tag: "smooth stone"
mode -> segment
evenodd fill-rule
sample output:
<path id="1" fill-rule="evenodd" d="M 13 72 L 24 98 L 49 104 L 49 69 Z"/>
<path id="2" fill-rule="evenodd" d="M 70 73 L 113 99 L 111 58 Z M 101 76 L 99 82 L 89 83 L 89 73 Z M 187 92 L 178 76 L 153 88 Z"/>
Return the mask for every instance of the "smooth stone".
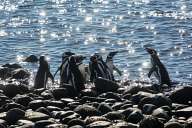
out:
<path id="1" fill-rule="evenodd" d="M 28 120 L 22 119 L 21 119 L 17 121 L 17 124 L 21 126 L 22 125 L 28 125 L 33 126 L 35 124 L 33 122 Z"/>
<path id="2" fill-rule="evenodd" d="M 134 106 L 132 105 L 134 104 L 125 104 L 121 106 L 120 109 L 126 109 Z"/>
<path id="3" fill-rule="evenodd" d="M 192 90 L 192 87 L 190 86 L 184 86 L 186 87 L 182 87 L 172 92 L 169 97 L 172 101 L 174 103 L 185 104 L 189 104 L 189 101 L 192 101 L 192 92 L 191 94 Z"/>
<path id="4" fill-rule="evenodd" d="M 139 128 L 164 128 L 164 124 L 160 121 L 159 122 L 158 118 L 152 116 L 148 116 L 146 117 L 142 120 L 141 121 L 139 124 Z"/>
<path id="5" fill-rule="evenodd" d="M 51 124 L 46 126 L 45 128 L 68 128 L 68 126 L 63 124 L 58 124 L 60 123 L 56 124 Z"/>
<path id="6" fill-rule="evenodd" d="M 9 68 L 5 67 L 0 67 L 0 78 L 3 79 L 3 80 L 8 78 L 11 77 L 11 70 Z"/>
<path id="7" fill-rule="evenodd" d="M 92 117 L 87 117 L 85 120 L 85 124 L 87 124 L 87 125 L 97 121 L 111 121 L 105 117 L 101 116 L 90 116 Z"/>
<path id="8" fill-rule="evenodd" d="M 88 125 L 87 128 L 105 128 L 110 126 L 111 124 L 111 122 L 105 121 L 97 121 L 95 122 L 94 122 Z"/>
<path id="9" fill-rule="evenodd" d="M 62 101 L 58 101 L 52 100 L 47 102 L 49 103 L 46 105 L 53 106 L 54 106 L 62 109 L 63 107 L 64 109 L 65 105 Z"/>
<path id="10" fill-rule="evenodd" d="M 84 118 L 88 116 L 99 116 L 100 114 L 100 112 L 94 107 L 87 105 L 83 104 L 85 105 L 80 105 L 75 108 L 74 111 L 82 116 L 82 118 Z"/>
<path id="11" fill-rule="evenodd" d="M 106 113 L 108 114 L 103 115 L 104 117 L 110 120 L 123 120 L 124 119 L 124 115 L 117 111 L 114 111 L 110 112 Z"/>
<path id="12" fill-rule="evenodd" d="M 68 97 L 68 93 L 67 89 L 63 88 L 57 88 L 52 90 L 52 95 L 53 95 L 55 99 L 59 100 L 59 99 Z"/>
<path id="13" fill-rule="evenodd" d="M 79 125 L 75 125 L 75 126 L 68 127 L 71 128 L 84 128 L 84 127 Z"/>
<path id="14" fill-rule="evenodd" d="M 49 100 L 54 98 L 51 92 L 47 91 L 45 91 L 41 93 L 40 96 L 42 96 L 45 100 Z"/>
<path id="15" fill-rule="evenodd" d="M 108 127 L 106 128 L 138 128 L 138 125 L 137 124 L 129 123 L 125 122 L 127 123 L 123 122 L 119 122 L 115 124 Z"/>
<path id="16" fill-rule="evenodd" d="M 181 124 L 177 122 L 169 122 L 165 123 L 165 124 L 164 128 L 183 128 L 185 127 Z"/>
<path id="17" fill-rule="evenodd" d="M 62 109 L 58 107 L 52 106 L 47 106 L 47 108 L 50 112 L 55 111 L 62 111 Z"/>
<path id="18" fill-rule="evenodd" d="M 15 69 L 22 68 L 22 66 L 18 64 L 14 63 L 11 64 L 9 63 L 2 65 L 2 67 L 7 67 L 8 68 Z"/>
<path id="19" fill-rule="evenodd" d="M 47 125 L 54 124 L 54 122 L 50 120 L 39 120 L 41 121 L 36 121 L 35 124 L 34 128 L 43 128 L 47 126 Z"/>
<path id="20" fill-rule="evenodd" d="M 68 124 L 71 120 L 78 119 L 81 117 L 77 114 L 73 114 L 71 115 L 61 119 L 61 122 L 64 124 Z"/>
<path id="21" fill-rule="evenodd" d="M 35 110 L 41 107 L 46 107 L 46 105 L 45 101 L 41 100 L 34 100 L 28 103 L 30 104 L 28 104 L 29 108 L 32 108 L 30 109 Z"/>
<path id="22" fill-rule="evenodd" d="M 138 110 L 132 112 L 132 114 L 131 112 L 127 118 L 127 122 L 133 123 L 136 124 L 140 122 L 144 117 L 142 113 L 140 112 L 142 111 L 136 111 Z"/>
<path id="23" fill-rule="evenodd" d="M 54 118 L 61 119 L 71 115 L 76 114 L 74 111 L 58 111 L 58 112 L 53 115 L 55 115 Z"/>
<path id="24" fill-rule="evenodd" d="M 5 120 L 1 119 L 0 118 L 0 123 L 2 126 L 3 127 L 4 125 L 4 128 L 7 124 L 7 122 Z M 1 128 L 1 126 L 0 127 Z"/>
<path id="25" fill-rule="evenodd" d="M 95 97 L 97 96 L 97 92 L 95 90 L 91 89 L 85 89 L 80 92 L 82 97 L 84 96 Z"/>
<path id="26" fill-rule="evenodd" d="M 62 98 L 59 100 L 65 104 L 69 104 L 68 103 L 74 102 L 74 99 L 68 98 Z"/>
<path id="27" fill-rule="evenodd" d="M 25 79 L 30 77 L 30 73 L 26 70 L 22 68 L 18 68 L 20 69 L 15 69 L 15 70 L 11 72 L 12 76 L 12 78 L 17 79 Z"/>
<path id="28" fill-rule="evenodd" d="M 184 117 L 188 118 L 192 116 L 192 106 L 188 107 L 182 109 L 176 110 L 177 111 L 172 114 L 175 114 L 177 116 Z"/>
<path id="29" fill-rule="evenodd" d="M 17 95 L 13 98 L 15 102 L 24 106 L 27 107 L 30 101 L 31 102 L 33 99 L 32 98 L 26 95 Z"/>
<path id="30" fill-rule="evenodd" d="M 108 104 L 104 103 L 100 103 L 97 109 L 103 114 L 105 114 L 109 112 L 110 112 L 114 111 L 112 109 Z"/>
<path id="31" fill-rule="evenodd" d="M 16 95 L 21 93 L 21 91 L 18 85 L 12 84 L 9 84 L 5 85 L 3 90 L 4 94 L 10 98 L 12 98 L 16 96 Z"/>
<path id="32" fill-rule="evenodd" d="M 6 116 L 7 112 L 4 112 L 0 113 L 0 119 L 6 120 Z"/>
<path id="33" fill-rule="evenodd" d="M 122 100 L 118 93 L 110 92 L 105 92 L 107 93 L 103 93 L 98 96 L 100 97 L 110 99 L 116 99 L 114 100 L 121 102 L 119 101 L 123 101 Z"/>
<path id="34" fill-rule="evenodd" d="M 167 122 L 170 118 L 168 114 L 165 110 L 161 108 L 158 108 L 156 109 L 152 112 L 152 115 L 158 118 L 162 118 L 166 120 Z"/>
<path id="35" fill-rule="evenodd" d="M 119 87 L 119 85 L 112 81 L 102 78 L 97 78 L 95 84 L 95 85 L 97 92 L 103 93 L 106 92 L 117 92 L 117 90 Z"/>
<path id="36" fill-rule="evenodd" d="M 26 111 L 25 116 L 26 119 L 34 122 L 42 120 L 46 120 L 50 117 L 48 115 L 40 112 L 28 111 Z"/>
<path id="37" fill-rule="evenodd" d="M 25 111 L 22 110 L 18 108 L 12 108 L 14 109 L 10 109 L 7 113 L 6 116 L 6 120 L 9 124 L 13 124 L 17 122 L 18 120 L 23 118 L 25 115 Z"/>
<path id="38" fill-rule="evenodd" d="M 36 112 L 40 112 L 45 114 L 51 116 L 51 112 L 46 108 L 45 107 L 41 107 L 37 109 Z"/>
<path id="39" fill-rule="evenodd" d="M 67 123 L 68 127 L 75 126 L 75 125 L 79 125 L 85 127 L 85 122 L 83 120 L 79 119 L 73 119 L 71 120 Z"/>
<path id="40" fill-rule="evenodd" d="M 152 112 L 158 107 L 152 104 L 145 104 L 142 109 L 143 114 L 147 114 L 148 115 L 152 114 Z"/>

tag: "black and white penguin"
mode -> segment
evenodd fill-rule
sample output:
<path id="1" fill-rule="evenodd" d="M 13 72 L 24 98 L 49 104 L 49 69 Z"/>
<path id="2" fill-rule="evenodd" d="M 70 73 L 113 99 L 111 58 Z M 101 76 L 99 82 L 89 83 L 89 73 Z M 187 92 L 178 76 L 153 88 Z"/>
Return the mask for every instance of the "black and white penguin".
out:
<path id="1" fill-rule="evenodd" d="M 95 82 L 95 80 L 99 77 L 100 77 L 110 80 L 114 81 L 114 77 L 112 73 L 111 74 L 110 70 L 104 61 L 103 62 L 102 56 L 97 53 L 95 53 L 92 57 L 91 55 L 89 66 L 90 71 L 91 75 L 90 76 L 90 80 L 91 82 Z"/>
<path id="2" fill-rule="evenodd" d="M 50 71 L 49 65 L 47 61 L 44 56 L 40 56 L 39 63 L 39 67 L 36 75 L 34 84 L 34 88 L 38 89 L 39 88 L 46 88 L 46 86 L 48 78 L 49 78 L 53 81 L 51 82 L 54 82 L 54 78 Z"/>
<path id="3" fill-rule="evenodd" d="M 146 48 L 146 50 L 151 56 L 151 60 L 152 68 L 150 70 L 148 74 L 149 79 L 153 72 L 155 76 L 159 81 L 160 85 L 167 84 L 165 85 L 171 86 L 171 81 L 167 70 L 163 64 L 160 60 L 158 56 L 156 51 L 152 48 Z"/>
<path id="4" fill-rule="evenodd" d="M 62 56 L 62 63 L 57 70 L 54 75 L 55 78 L 55 76 L 59 70 L 60 72 L 60 85 L 61 87 L 64 83 L 68 83 L 68 79 L 70 78 L 68 78 L 70 73 L 69 64 L 69 60 L 71 56 L 75 54 L 76 53 L 73 53 L 69 51 L 70 52 L 64 52 Z"/>
<path id="5" fill-rule="evenodd" d="M 121 77 L 122 74 L 120 70 L 115 66 L 113 62 L 113 57 L 119 52 L 117 51 L 113 51 L 115 52 L 110 52 L 107 56 L 106 60 L 106 64 L 108 67 L 112 75 L 113 73 L 114 69 Z"/>

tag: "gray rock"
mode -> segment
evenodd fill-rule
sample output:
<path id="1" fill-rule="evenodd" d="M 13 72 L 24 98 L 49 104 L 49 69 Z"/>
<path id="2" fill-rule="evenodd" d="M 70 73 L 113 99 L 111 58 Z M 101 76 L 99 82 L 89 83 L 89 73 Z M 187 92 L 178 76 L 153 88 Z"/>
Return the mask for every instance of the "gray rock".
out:
<path id="1" fill-rule="evenodd" d="M 111 124 L 111 122 L 105 121 L 97 121 L 95 122 L 94 122 L 88 125 L 87 128 L 105 128 L 110 126 Z"/>
<path id="2" fill-rule="evenodd" d="M 102 115 L 105 117 L 110 120 L 123 120 L 124 119 L 124 115 L 117 111 L 114 111 L 110 112 L 106 113 L 108 114 Z"/>
<path id="3" fill-rule="evenodd" d="M 33 99 L 30 97 L 26 95 L 17 95 L 17 96 L 13 98 L 15 102 L 24 106 L 27 107 L 29 102 L 31 102 Z"/>
<path id="4" fill-rule="evenodd" d="M 26 111 L 25 116 L 26 119 L 34 122 L 42 120 L 46 120 L 50 117 L 49 116 L 43 113 L 39 112 L 30 111 Z"/>

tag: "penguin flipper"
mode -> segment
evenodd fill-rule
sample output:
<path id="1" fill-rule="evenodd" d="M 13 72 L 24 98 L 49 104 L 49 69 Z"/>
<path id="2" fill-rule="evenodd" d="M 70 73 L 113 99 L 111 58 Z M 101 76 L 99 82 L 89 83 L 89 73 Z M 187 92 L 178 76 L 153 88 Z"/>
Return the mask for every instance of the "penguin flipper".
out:
<path id="1" fill-rule="evenodd" d="M 156 69 L 156 67 L 154 65 L 150 70 L 148 74 L 149 79 L 152 74 Z"/>
<path id="2" fill-rule="evenodd" d="M 122 75 L 122 71 L 121 71 L 115 66 L 113 68 L 121 77 Z"/>

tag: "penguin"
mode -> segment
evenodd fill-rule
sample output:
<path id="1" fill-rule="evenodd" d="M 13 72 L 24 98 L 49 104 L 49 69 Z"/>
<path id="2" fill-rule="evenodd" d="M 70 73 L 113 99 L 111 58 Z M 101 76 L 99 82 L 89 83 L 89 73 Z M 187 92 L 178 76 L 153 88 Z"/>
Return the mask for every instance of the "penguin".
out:
<path id="1" fill-rule="evenodd" d="M 34 84 L 34 88 L 38 89 L 39 88 L 46 88 L 46 86 L 48 78 L 49 78 L 53 81 L 51 82 L 54 83 L 54 78 L 50 71 L 49 65 L 47 61 L 44 56 L 40 56 L 39 61 L 39 67 L 36 75 Z"/>
<path id="2" fill-rule="evenodd" d="M 122 74 L 120 70 L 115 66 L 113 62 L 113 57 L 119 52 L 117 51 L 113 51 L 115 52 L 110 52 L 107 56 L 106 61 L 106 65 L 107 65 L 109 69 L 111 74 L 113 74 L 114 69 L 121 77 Z"/>
<path id="3" fill-rule="evenodd" d="M 79 92 L 84 89 L 85 89 L 84 82 L 84 78 L 82 73 L 79 68 L 79 65 L 81 65 L 83 60 L 86 58 L 80 55 L 72 55 L 70 58 L 69 63 L 69 67 L 70 71 L 68 82 L 69 83 L 75 88 L 77 92 Z"/>
<path id="4" fill-rule="evenodd" d="M 67 83 L 67 81 L 69 74 L 70 70 L 69 72 L 69 60 L 70 56 L 74 55 L 75 53 L 68 51 L 70 52 L 64 52 L 62 56 L 62 63 L 54 74 L 54 78 L 55 76 L 59 70 L 60 72 L 60 86 L 61 86 L 65 83 Z"/>
<path id="5" fill-rule="evenodd" d="M 92 57 L 91 55 L 89 66 L 91 76 L 90 74 L 90 80 L 91 82 L 95 82 L 95 80 L 99 77 L 100 77 L 110 80 L 114 81 L 114 78 L 113 73 L 112 75 L 108 67 L 104 61 L 103 62 L 102 56 L 97 53 L 95 53 Z"/>
<path id="6" fill-rule="evenodd" d="M 166 68 L 160 60 L 155 49 L 151 48 L 145 48 L 147 52 L 151 55 L 151 60 L 152 68 L 150 70 L 148 74 L 149 79 L 153 72 L 155 76 L 158 80 L 160 84 L 161 85 L 165 84 L 169 86 L 171 86 L 171 82 L 168 72 Z"/>

